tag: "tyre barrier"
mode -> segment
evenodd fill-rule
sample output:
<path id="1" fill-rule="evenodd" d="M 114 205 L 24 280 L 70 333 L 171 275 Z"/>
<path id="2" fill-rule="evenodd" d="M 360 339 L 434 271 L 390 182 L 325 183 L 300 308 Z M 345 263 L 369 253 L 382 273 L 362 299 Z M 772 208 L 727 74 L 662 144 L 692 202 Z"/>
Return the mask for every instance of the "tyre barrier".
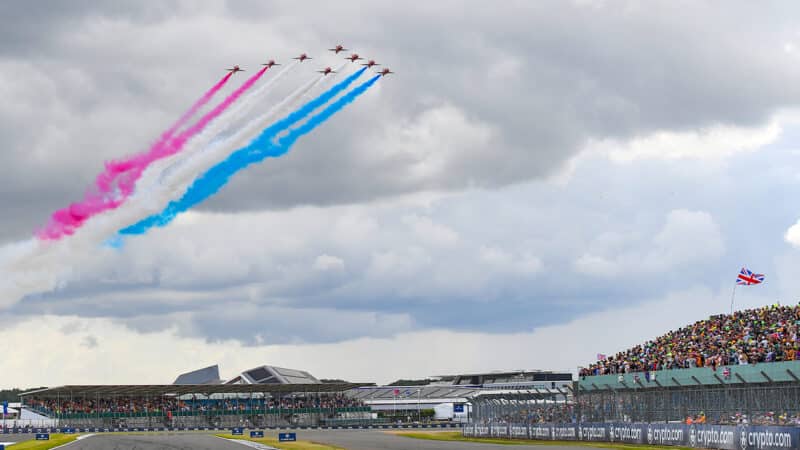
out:
<path id="1" fill-rule="evenodd" d="M 586 423 L 564 424 L 471 424 L 465 425 L 462 431 L 465 437 L 482 437 L 541 440 L 614 442 L 621 443 L 642 444 L 735 450 L 745 450 L 800 449 L 800 428 L 783 426 L 714 425 L 667 423 L 652 424 L 640 423 Z"/>
<path id="2" fill-rule="evenodd" d="M 164 432 L 187 431 L 230 431 L 234 428 L 226 427 L 142 427 L 120 428 L 102 428 L 86 427 L 82 428 L 62 427 L 35 427 L 9 427 L 0 430 L 0 434 L 25 434 L 48 433 L 63 433 L 67 434 L 80 433 L 103 433 L 126 432 Z M 447 424 L 419 425 L 415 424 L 401 425 L 369 425 L 315 426 L 279 427 L 260 427 L 254 428 L 240 427 L 236 429 L 258 431 L 299 430 L 370 430 L 393 429 L 461 429 L 463 424 Z"/>

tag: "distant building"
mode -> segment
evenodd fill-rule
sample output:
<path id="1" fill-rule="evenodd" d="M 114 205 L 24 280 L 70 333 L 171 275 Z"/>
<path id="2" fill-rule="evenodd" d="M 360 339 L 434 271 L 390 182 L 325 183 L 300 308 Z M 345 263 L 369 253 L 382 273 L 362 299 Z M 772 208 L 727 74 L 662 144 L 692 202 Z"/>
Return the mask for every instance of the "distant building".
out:
<path id="1" fill-rule="evenodd" d="M 572 372 L 558 372 L 535 370 L 518 370 L 516 371 L 497 371 L 445 376 L 438 377 L 441 379 L 450 381 L 450 384 L 460 386 L 477 386 L 486 389 L 555 389 L 571 387 L 573 379 Z"/>
<path id="2" fill-rule="evenodd" d="M 190 385 L 213 384 L 221 384 L 222 382 L 219 373 L 219 369 L 218 365 L 215 365 L 189 372 L 179 375 L 173 383 L 175 385 Z"/>

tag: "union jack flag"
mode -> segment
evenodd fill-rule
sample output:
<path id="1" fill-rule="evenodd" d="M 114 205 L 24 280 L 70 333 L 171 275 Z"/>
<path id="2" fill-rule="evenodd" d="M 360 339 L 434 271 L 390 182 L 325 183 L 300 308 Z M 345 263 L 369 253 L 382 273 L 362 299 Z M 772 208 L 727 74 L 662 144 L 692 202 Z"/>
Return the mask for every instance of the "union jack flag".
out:
<path id="1" fill-rule="evenodd" d="M 761 284 L 764 280 L 765 276 L 762 274 L 757 274 L 743 267 L 737 277 L 736 281 L 737 285 L 752 285 Z"/>

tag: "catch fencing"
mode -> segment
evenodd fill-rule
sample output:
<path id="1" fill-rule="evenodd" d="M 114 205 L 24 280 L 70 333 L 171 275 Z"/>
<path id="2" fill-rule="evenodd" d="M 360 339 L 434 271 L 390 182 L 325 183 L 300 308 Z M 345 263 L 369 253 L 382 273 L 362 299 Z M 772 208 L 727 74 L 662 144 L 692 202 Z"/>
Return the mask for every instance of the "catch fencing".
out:
<path id="1" fill-rule="evenodd" d="M 481 437 L 541 440 L 610 442 L 653 445 L 734 450 L 747 450 L 800 449 L 800 428 L 794 427 L 766 426 L 697 425 L 673 423 L 648 424 L 644 423 L 590 423 L 556 424 L 473 423 L 463 427 L 463 436 L 468 437 Z"/>

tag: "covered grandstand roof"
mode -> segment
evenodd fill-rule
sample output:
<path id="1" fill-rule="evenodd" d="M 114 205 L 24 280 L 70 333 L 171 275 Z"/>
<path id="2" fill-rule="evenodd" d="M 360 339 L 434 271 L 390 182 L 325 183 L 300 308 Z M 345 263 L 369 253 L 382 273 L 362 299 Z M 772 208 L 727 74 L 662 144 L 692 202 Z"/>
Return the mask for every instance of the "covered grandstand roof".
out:
<path id="1" fill-rule="evenodd" d="M 227 383 L 230 384 L 317 384 L 321 383 L 319 380 L 306 371 L 266 365 L 262 365 L 245 371 L 235 378 Z"/>
<path id="2" fill-rule="evenodd" d="M 63 396 L 105 396 L 112 395 L 135 396 L 158 396 L 196 394 L 207 395 L 225 393 L 265 393 L 276 394 L 302 392 L 341 392 L 368 385 L 363 383 L 346 383 L 342 384 L 269 384 L 199 385 L 69 385 L 30 391 L 20 394 L 20 396 L 52 397 Z"/>
<path id="3" fill-rule="evenodd" d="M 426 385 L 424 386 L 369 386 L 357 388 L 348 393 L 353 397 L 362 400 L 382 399 L 391 400 L 401 400 L 405 398 L 412 398 L 416 400 L 418 396 L 423 399 L 437 398 L 438 399 L 452 399 L 465 398 L 480 390 L 474 387 L 463 387 L 448 385 Z"/>
<path id="4" fill-rule="evenodd" d="M 531 400 L 550 399 L 559 396 L 566 396 L 572 393 L 568 389 L 541 389 L 519 390 L 481 390 L 470 395 L 470 399 L 504 399 Z"/>

